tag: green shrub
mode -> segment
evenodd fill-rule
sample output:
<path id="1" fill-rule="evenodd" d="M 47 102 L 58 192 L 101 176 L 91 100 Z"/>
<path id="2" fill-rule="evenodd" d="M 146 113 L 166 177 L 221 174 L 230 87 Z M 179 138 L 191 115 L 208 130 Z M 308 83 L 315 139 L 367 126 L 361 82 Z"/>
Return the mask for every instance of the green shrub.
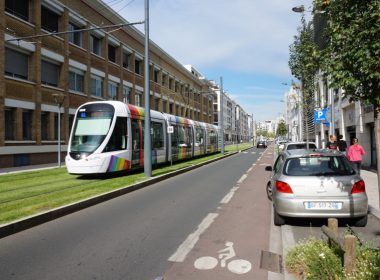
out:
<path id="1" fill-rule="evenodd" d="M 380 251 L 372 248 L 369 246 L 362 246 L 357 248 L 357 255 L 355 267 L 354 271 L 350 275 L 346 275 L 345 279 L 350 280 L 376 280 L 380 279 Z"/>
<path id="2" fill-rule="evenodd" d="M 300 242 L 290 249 L 285 257 L 285 266 L 288 272 L 295 275 L 300 279 L 311 280 L 311 279 L 320 280 L 380 280 L 380 250 L 376 249 L 368 243 L 366 244 L 357 243 L 356 260 L 354 271 L 350 274 L 346 274 L 342 265 L 343 258 L 342 251 L 335 247 L 330 248 L 326 241 L 317 239 L 314 236 Z"/>
<path id="3" fill-rule="evenodd" d="M 288 251 L 285 260 L 285 266 L 288 272 L 302 279 L 319 280 L 331 280 L 342 279 L 343 275 L 343 270 L 341 260 L 337 253 L 327 245 L 325 241 L 317 239 L 314 237 L 309 237 L 311 238 L 301 241 Z"/>

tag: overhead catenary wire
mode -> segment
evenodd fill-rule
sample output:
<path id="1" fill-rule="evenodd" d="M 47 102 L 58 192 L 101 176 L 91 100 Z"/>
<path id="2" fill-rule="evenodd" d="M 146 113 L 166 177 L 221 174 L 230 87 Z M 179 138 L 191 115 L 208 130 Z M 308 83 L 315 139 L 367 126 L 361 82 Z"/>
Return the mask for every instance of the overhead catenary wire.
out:
<path id="1" fill-rule="evenodd" d="M 28 36 L 13 38 L 5 40 L 6 42 L 17 41 L 32 39 L 33 39 L 50 36 L 67 34 L 74 33 L 89 31 L 101 29 L 116 28 L 121 28 L 127 26 L 133 25 L 142 24 L 145 22 L 143 21 L 139 21 L 141 22 L 126 23 L 110 25 L 103 26 L 99 27 L 95 27 L 80 29 L 67 31 L 55 32 L 49 32 L 45 34 L 43 34 Z"/>

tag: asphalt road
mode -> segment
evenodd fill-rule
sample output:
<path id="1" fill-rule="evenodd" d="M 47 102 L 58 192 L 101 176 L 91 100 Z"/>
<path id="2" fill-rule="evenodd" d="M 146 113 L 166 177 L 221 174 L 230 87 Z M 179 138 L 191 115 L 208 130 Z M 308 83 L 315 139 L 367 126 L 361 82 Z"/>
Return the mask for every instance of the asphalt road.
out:
<path id="1" fill-rule="evenodd" d="M 298 220 L 277 228 L 273 224 L 271 202 L 266 198 L 265 187 L 269 174 L 264 171 L 265 166 L 273 163 L 273 146 L 263 151 L 255 148 L 224 159 L 100 204 L 10 236 L 0 239 L 0 279 L 109 279 L 148 280 L 162 279 L 166 280 L 253 279 L 277 280 L 295 279 L 286 273 L 270 272 L 276 265 L 276 258 L 268 262 L 270 269 L 261 268 L 261 259 L 263 251 L 272 253 L 276 256 L 284 253 L 298 241 L 313 235 L 319 237 L 323 236 L 321 229 L 326 220 Z M 367 227 L 353 229 L 363 241 L 373 240 L 379 235 L 380 220 L 370 214 Z M 233 255 L 225 257 L 226 248 L 233 248 Z M 339 231 L 342 235 L 348 228 L 342 222 Z"/>
<path id="2" fill-rule="evenodd" d="M 168 260 L 188 236 L 195 230 L 208 214 L 214 212 L 218 209 L 220 202 L 260 155 L 254 148 L 245 153 L 241 153 L 158 183 L 131 193 L 16 234 L 0 239 L 0 279 L 109 279 L 150 280 L 163 275 L 173 264 Z"/>

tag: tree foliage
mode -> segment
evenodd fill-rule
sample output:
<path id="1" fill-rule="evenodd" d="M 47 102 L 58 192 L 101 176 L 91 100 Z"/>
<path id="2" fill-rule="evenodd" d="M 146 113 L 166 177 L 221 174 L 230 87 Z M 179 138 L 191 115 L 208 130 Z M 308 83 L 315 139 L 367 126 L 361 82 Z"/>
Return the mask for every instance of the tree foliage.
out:
<path id="1" fill-rule="evenodd" d="M 337 88 L 342 88 L 351 99 L 358 100 L 368 104 L 373 104 L 375 108 L 375 113 L 380 107 L 380 1 L 376 0 L 332 0 L 330 1 L 314 0 L 314 9 L 317 11 L 322 11 L 327 14 L 328 21 L 326 33 L 329 43 L 327 47 L 323 50 L 322 59 L 323 57 L 322 70 L 329 75 L 330 83 L 330 87 Z"/>
<path id="2" fill-rule="evenodd" d="M 289 65 L 292 75 L 302 82 L 302 86 L 303 94 L 307 96 L 312 96 L 315 88 L 315 75 L 319 68 L 319 53 L 315 44 L 313 34 L 314 30 L 311 22 L 307 23 L 303 15 L 301 21 L 301 25 L 298 29 L 298 35 L 295 36 L 293 44 L 290 47 L 290 52 Z"/>
<path id="3" fill-rule="evenodd" d="M 288 132 L 288 130 L 284 120 L 281 120 L 278 125 L 276 132 L 276 136 L 286 136 Z"/>

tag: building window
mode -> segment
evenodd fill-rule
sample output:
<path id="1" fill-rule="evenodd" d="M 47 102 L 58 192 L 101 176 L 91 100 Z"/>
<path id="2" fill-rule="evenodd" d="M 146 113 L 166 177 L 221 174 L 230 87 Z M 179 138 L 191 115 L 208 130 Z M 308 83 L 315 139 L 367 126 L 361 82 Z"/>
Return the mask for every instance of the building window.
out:
<path id="1" fill-rule="evenodd" d="M 28 21 L 29 19 L 29 0 L 16 0 L 18 1 L 12 0 L 6 0 L 5 3 L 5 11 L 16 16 L 24 20 Z"/>
<path id="2" fill-rule="evenodd" d="M 80 92 L 84 93 L 84 72 L 80 70 L 74 69 L 70 69 L 69 76 L 69 89 L 73 91 Z"/>
<path id="3" fill-rule="evenodd" d="M 18 52 L 12 49 L 6 48 L 5 51 L 5 75 L 17 78 L 19 78 L 27 80 L 28 78 L 28 55 L 20 52 Z"/>
<path id="4" fill-rule="evenodd" d="M 141 76 L 142 72 L 142 61 L 137 59 L 135 61 L 135 72 L 136 74 L 140 74 Z"/>
<path id="5" fill-rule="evenodd" d="M 15 120 L 15 109 L 11 108 L 6 108 L 5 111 L 5 121 L 4 125 L 5 131 L 5 140 L 15 140 L 14 134 L 14 130 L 15 124 L 14 126 Z"/>
<path id="6" fill-rule="evenodd" d="M 131 53 L 123 51 L 123 66 L 125 69 L 129 69 L 130 65 Z"/>
<path id="7" fill-rule="evenodd" d="M 43 6 L 41 6 L 41 27 L 46 30 L 53 33 L 58 32 L 59 30 L 58 25 L 59 27 L 59 18 L 60 16 L 47 8 Z"/>
<path id="8" fill-rule="evenodd" d="M 90 37 L 90 48 L 91 52 L 97 55 L 101 56 L 101 47 L 102 39 L 95 36 L 96 35 L 91 34 Z"/>
<path id="9" fill-rule="evenodd" d="M 58 86 L 59 74 L 59 70 L 60 66 L 56 64 L 42 60 L 41 63 L 41 83 L 47 85 L 56 87 Z"/>
<path id="10" fill-rule="evenodd" d="M 166 86 L 167 84 L 167 77 L 169 77 L 165 74 L 163 74 L 162 77 L 162 86 Z"/>
<path id="11" fill-rule="evenodd" d="M 58 126 L 59 128 L 58 123 L 58 113 L 54 113 L 54 139 L 57 140 L 58 140 Z"/>
<path id="12" fill-rule="evenodd" d="M 113 100 L 117 100 L 117 95 L 118 87 L 117 83 L 113 82 L 109 82 L 108 87 L 108 91 L 109 99 Z"/>
<path id="13" fill-rule="evenodd" d="M 71 31 L 71 33 L 69 33 L 69 42 L 70 42 L 76 45 L 81 47 L 82 45 L 82 33 L 83 32 L 77 31 L 82 29 L 82 28 L 78 26 L 73 23 L 70 22 L 69 25 L 69 31 Z"/>
<path id="14" fill-rule="evenodd" d="M 30 110 L 24 110 L 22 114 L 22 119 L 23 127 L 22 125 L 23 140 L 32 140 L 32 122 L 33 124 L 32 117 L 32 111 Z"/>
<path id="15" fill-rule="evenodd" d="M 50 112 L 41 112 L 41 140 L 47 140 L 49 139 L 48 136 L 49 113 Z"/>
<path id="16" fill-rule="evenodd" d="M 154 82 L 158 83 L 159 71 L 160 70 L 154 69 Z"/>
<path id="17" fill-rule="evenodd" d="M 135 104 L 136 106 L 140 106 L 141 108 L 141 94 L 137 93 L 135 95 Z"/>
<path id="18" fill-rule="evenodd" d="M 104 79 L 98 76 L 92 75 L 91 78 L 91 95 L 94 96 L 98 97 L 102 97 L 103 80 Z"/>
<path id="19" fill-rule="evenodd" d="M 158 98 L 154 98 L 154 110 L 158 111 L 159 109 L 159 103 L 160 99 Z"/>
<path id="20" fill-rule="evenodd" d="M 130 103 L 130 96 L 131 88 L 127 86 L 123 86 L 123 102 L 127 104 Z"/>
<path id="21" fill-rule="evenodd" d="M 108 44 L 108 57 L 109 61 L 116 63 L 116 50 L 118 48 L 110 44 Z"/>

